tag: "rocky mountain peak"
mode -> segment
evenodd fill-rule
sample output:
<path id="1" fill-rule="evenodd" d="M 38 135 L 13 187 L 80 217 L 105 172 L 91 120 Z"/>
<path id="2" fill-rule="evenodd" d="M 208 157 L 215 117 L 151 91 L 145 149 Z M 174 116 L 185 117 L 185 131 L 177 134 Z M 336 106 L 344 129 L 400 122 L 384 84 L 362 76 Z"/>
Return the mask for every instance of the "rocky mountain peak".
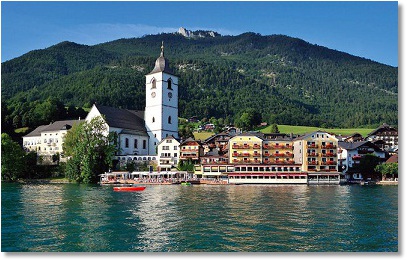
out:
<path id="1" fill-rule="evenodd" d="M 180 27 L 177 33 L 183 35 L 184 37 L 191 38 L 199 38 L 212 37 L 221 36 L 219 33 L 212 31 L 201 30 L 193 31 L 187 29 L 183 27 Z"/>

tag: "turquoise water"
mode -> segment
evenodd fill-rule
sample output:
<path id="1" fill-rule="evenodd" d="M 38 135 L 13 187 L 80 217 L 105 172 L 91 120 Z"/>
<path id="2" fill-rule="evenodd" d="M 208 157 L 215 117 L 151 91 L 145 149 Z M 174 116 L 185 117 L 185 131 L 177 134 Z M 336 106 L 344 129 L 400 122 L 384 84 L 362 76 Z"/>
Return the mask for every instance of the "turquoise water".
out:
<path id="1" fill-rule="evenodd" d="M 309 186 L 259 185 L 219 186 L 207 185 L 185 186 L 174 185 L 148 186 L 143 192 L 116 192 L 109 186 L 66 184 L 15 184 L 1 183 L 1 252 L 99 252 L 103 251 L 126 252 L 211 252 L 242 251 L 249 252 L 367 252 L 398 251 L 398 186 Z"/>

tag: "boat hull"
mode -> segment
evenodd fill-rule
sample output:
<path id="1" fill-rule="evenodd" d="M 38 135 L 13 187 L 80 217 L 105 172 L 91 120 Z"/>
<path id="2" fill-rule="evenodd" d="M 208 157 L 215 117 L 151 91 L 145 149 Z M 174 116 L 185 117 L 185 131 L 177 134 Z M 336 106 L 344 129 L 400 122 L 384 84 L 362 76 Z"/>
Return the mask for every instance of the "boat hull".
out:
<path id="1" fill-rule="evenodd" d="M 129 192 L 138 191 L 142 191 L 147 187 L 143 186 L 139 186 L 135 187 L 113 187 L 114 192 L 115 191 L 122 192 Z"/>

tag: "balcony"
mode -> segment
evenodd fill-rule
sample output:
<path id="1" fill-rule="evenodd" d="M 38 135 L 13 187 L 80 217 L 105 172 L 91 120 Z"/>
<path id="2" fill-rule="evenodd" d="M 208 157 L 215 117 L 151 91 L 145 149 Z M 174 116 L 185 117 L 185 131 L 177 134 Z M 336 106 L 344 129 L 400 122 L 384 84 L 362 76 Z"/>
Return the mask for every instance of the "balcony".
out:
<path id="1" fill-rule="evenodd" d="M 307 147 L 310 148 L 318 148 L 318 145 L 316 144 L 307 144 Z"/>
<path id="2" fill-rule="evenodd" d="M 284 157 L 287 155 L 283 153 L 275 153 L 271 155 L 274 157 Z"/>
<path id="3" fill-rule="evenodd" d="M 271 148 L 268 144 L 264 144 L 263 147 L 265 149 L 270 149 Z"/>
<path id="4" fill-rule="evenodd" d="M 318 165 L 318 161 L 308 161 L 308 165 Z"/>
<path id="5" fill-rule="evenodd" d="M 237 157 L 241 154 L 238 153 L 233 153 L 232 156 Z"/>
<path id="6" fill-rule="evenodd" d="M 307 153 L 307 156 L 317 157 L 318 155 L 318 153 L 313 152 L 311 153 Z"/>
<path id="7" fill-rule="evenodd" d="M 292 160 L 273 160 L 275 161 L 271 161 L 270 163 L 275 164 L 292 164 L 296 163 Z"/>
<path id="8" fill-rule="evenodd" d="M 261 154 L 257 152 L 255 152 L 254 151 L 253 156 L 261 156 Z"/>
<path id="9" fill-rule="evenodd" d="M 181 151 L 184 152 L 194 152 L 198 150 L 196 149 L 191 149 L 181 148 Z"/>
<path id="10" fill-rule="evenodd" d="M 232 148 L 235 149 L 240 149 L 240 146 L 238 145 L 234 145 L 236 144 L 232 145 Z"/>
<path id="11" fill-rule="evenodd" d="M 326 153 L 321 155 L 323 157 L 333 157 L 338 155 L 335 153 Z"/>
<path id="12" fill-rule="evenodd" d="M 334 161 L 328 161 L 324 162 L 321 162 L 321 165 L 334 165 L 338 164 Z"/>
<path id="13" fill-rule="evenodd" d="M 254 144 L 253 147 L 253 149 L 260 149 L 260 145 L 256 144 Z"/>
<path id="14" fill-rule="evenodd" d="M 322 145 L 321 148 L 326 149 L 335 149 L 338 147 L 336 145 L 332 144 L 325 144 L 327 145 Z"/>
<path id="15" fill-rule="evenodd" d="M 243 147 L 245 149 L 249 149 L 250 147 L 250 145 L 246 144 L 244 144 Z"/>
<path id="16" fill-rule="evenodd" d="M 267 157 L 271 155 L 269 152 L 266 152 L 265 151 L 264 156 L 268 156 Z"/>

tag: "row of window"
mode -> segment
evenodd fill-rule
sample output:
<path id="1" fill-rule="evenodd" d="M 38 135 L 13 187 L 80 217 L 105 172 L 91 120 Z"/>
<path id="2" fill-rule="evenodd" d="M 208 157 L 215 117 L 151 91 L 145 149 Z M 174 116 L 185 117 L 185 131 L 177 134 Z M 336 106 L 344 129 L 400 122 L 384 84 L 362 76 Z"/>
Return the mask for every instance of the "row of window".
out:
<path id="1" fill-rule="evenodd" d="M 235 167 L 235 171 L 238 172 L 246 172 L 244 171 L 253 172 L 258 172 L 256 171 L 262 172 L 266 172 L 285 171 L 300 171 L 300 167 L 296 166 L 297 167 L 277 167 L 273 166 L 271 167 Z"/>
<path id="2" fill-rule="evenodd" d="M 307 179 L 307 176 L 303 175 L 299 176 L 300 175 L 291 176 L 293 175 L 283 176 L 235 176 L 231 175 L 233 176 L 229 176 L 229 179 Z"/>
<path id="3" fill-rule="evenodd" d="M 172 78 L 168 79 L 167 84 L 167 89 L 172 90 L 172 79 L 170 79 Z M 157 88 L 156 84 L 156 80 L 154 77 L 151 81 L 152 86 L 151 89 L 155 89 Z"/>
<path id="4" fill-rule="evenodd" d="M 171 157 L 171 153 L 161 153 L 161 157 Z M 173 157 L 177 157 L 177 155 L 179 154 L 175 153 L 174 152 Z"/>
<path id="5" fill-rule="evenodd" d="M 134 141 L 133 145 L 134 149 L 137 149 L 138 147 L 138 139 L 134 139 Z M 129 138 L 125 138 L 125 148 L 129 148 Z M 147 140 L 143 140 L 142 149 L 146 149 L 147 147 Z"/>
<path id="6" fill-rule="evenodd" d="M 162 150 L 170 150 L 170 146 L 162 146 Z M 174 150 L 178 150 L 178 146 L 174 146 L 173 149 Z"/>
<path id="7" fill-rule="evenodd" d="M 41 141 L 40 140 L 37 140 L 33 141 L 26 141 L 25 140 L 24 145 L 32 145 L 41 144 Z M 44 139 L 43 143 L 47 144 L 48 143 L 58 143 L 58 139 L 54 139 L 53 138 L 49 139 Z"/>
<path id="8" fill-rule="evenodd" d="M 172 124 L 172 120 L 171 116 L 168 116 L 168 124 Z M 156 122 L 155 121 L 155 117 L 152 118 L 152 123 Z"/>
<path id="9" fill-rule="evenodd" d="M 140 161 L 145 161 L 156 160 L 156 157 L 127 157 L 129 158 L 123 157 L 118 157 L 119 160 L 127 160 L 131 161 L 129 160 Z"/>

